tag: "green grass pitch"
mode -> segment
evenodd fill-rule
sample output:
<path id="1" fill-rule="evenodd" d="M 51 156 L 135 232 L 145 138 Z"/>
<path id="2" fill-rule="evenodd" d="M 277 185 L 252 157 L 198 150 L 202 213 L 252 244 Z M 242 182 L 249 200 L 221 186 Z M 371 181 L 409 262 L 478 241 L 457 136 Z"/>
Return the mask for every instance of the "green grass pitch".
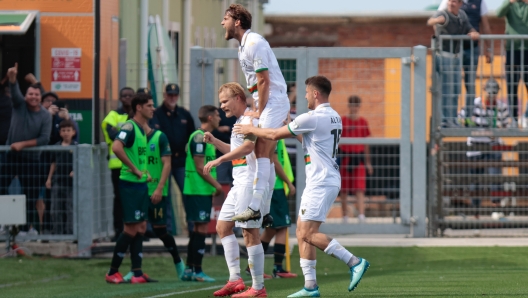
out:
<path id="1" fill-rule="evenodd" d="M 512 248 L 492 247 L 464 248 L 420 248 L 416 247 L 402 248 L 363 248 L 349 248 L 355 254 L 369 260 L 372 265 L 356 290 L 350 294 L 347 290 L 349 278 L 347 267 L 339 261 L 318 251 L 317 276 L 322 297 L 528 297 L 528 248 L 516 247 Z M 174 267 L 170 257 L 145 257 L 142 269 L 153 278 L 158 279 L 159 283 L 136 285 L 127 284 L 119 285 L 110 285 L 105 283 L 104 276 L 110 264 L 110 259 L 70 260 L 39 257 L 19 259 L 12 258 L 0 259 L 0 297 L 202 297 L 212 297 L 212 292 L 221 287 L 225 282 L 228 276 L 226 265 L 222 256 L 211 257 L 207 255 L 204 259 L 204 271 L 218 280 L 214 283 L 181 282 L 176 280 Z M 302 271 L 299 267 L 298 252 L 295 248 L 292 258 L 292 271 L 299 274 L 298 279 L 277 279 L 265 281 L 268 297 L 284 297 L 300 289 L 303 285 Z M 271 273 L 273 259 L 266 258 L 266 272 Z M 122 265 L 121 272 L 125 274 L 130 265 L 128 258 Z M 244 275 L 246 285 L 250 285 L 250 279 Z M 247 265 L 247 261 L 242 260 L 241 264 L 243 268 Z"/>

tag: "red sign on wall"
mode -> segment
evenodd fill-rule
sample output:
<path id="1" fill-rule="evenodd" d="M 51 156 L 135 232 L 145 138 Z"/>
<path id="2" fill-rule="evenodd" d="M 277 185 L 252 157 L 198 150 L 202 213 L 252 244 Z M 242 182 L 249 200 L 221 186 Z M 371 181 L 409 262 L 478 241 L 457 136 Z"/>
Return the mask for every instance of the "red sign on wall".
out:
<path id="1" fill-rule="evenodd" d="M 56 70 L 52 70 L 52 81 L 57 82 L 79 82 L 80 80 L 80 71 L 76 70 L 68 70 L 54 69 Z"/>
<path id="2" fill-rule="evenodd" d="M 81 92 L 81 48 L 52 48 L 52 63 L 51 76 L 52 80 L 51 90 L 59 92 L 61 91 L 66 92 Z"/>

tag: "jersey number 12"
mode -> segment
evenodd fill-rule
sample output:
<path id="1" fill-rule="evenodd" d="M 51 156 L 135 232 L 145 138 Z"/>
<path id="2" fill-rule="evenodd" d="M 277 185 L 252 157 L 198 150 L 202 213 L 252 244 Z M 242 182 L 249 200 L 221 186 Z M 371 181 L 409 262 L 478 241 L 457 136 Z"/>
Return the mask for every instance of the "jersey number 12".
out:
<path id="1" fill-rule="evenodd" d="M 337 154 L 338 146 L 338 145 L 342 131 L 341 129 L 333 129 L 331 132 L 334 138 L 333 149 L 333 153 L 332 158 L 335 158 Z"/>

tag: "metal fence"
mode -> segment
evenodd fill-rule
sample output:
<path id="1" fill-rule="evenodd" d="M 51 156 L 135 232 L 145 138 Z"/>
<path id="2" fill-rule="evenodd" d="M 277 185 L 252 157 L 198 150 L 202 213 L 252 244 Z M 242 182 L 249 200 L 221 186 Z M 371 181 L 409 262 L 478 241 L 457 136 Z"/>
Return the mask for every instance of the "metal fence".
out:
<path id="1" fill-rule="evenodd" d="M 78 241 L 78 256 L 85 257 L 91 256 L 91 247 L 94 240 L 112 236 L 113 232 L 112 212 L 113 204 L 113 192 L 111 183 L 110 172 L 107 165 L 107 144 L 95 145 L 97 146 L 86 145 L 66 146 L 44 146 L 27 149 L 17 152 L 10 150 L 10 146 L 0 146 L 0 191 L 2 195 L 25 194 L 26 198 L 27 223 L 17 237 L 17 241 L 39 240 L 44 241 Z M 0 235 L 0 239 L 6 240 L 7 235 Z"/>
<path id="2" fill-rule="evenodd" d="M 343 223 L 341 203 L 338 199 L 329 214 L 328 224 L 322 226 L 322 231 L 339 234 L 370 233 L 395 233 L 425 237 L 426 162 L 425 129 L 423 125 L 425 118 L 425 73 L 426 49 L 422 47 L 409 48 L 317 48 L 273 49 L 288 85 L 292 117 L 308 111 L 304 98 L 305 78 L 319 74 L 327 76 L 332 82 L 333 90 L 330 99 L 332 105 L 340 114 L 350 118 L 349 96 L 356 95 L 362 99 L 359 115 L 367 121 L 370 134 L 354 137 L 341 137 L 341 160 L 344 171 L 349 172 L 351 188 L 343 197 L 348 203 L 349 220 Z M 237 49 L 215 49 L 193 48 L 191 52 L 191 113 L 196 116 L 199 108 L 205 104 L 218 105 L 217 92 L 219 86 L 225 82 L 236 81 L 245 86 L 245 80 L 237 59 Z M 295 166 L 295 178 L 298 191 L 295 200 L 290 201 L 291 218 L 295 220 L 305 182 L 304 162 L 301 145 L 289 139 L 290 156 Z M 365 188 L 365 220 L 358 220 L 358 194 L 353 187 Z M 364 145 L 369 147 L 373 173 L 365 178 L 359 177 L 368 169 Z M 351 125 L 344 125 L 344 130 L 354 131 L 356 118 Z M 361 169 L 353 169 L 352 160 L 363 159 L 358 164 Z M 411 97 L 414 97 L 414 114 L 411 106 Z M 414 133 L 414 143 L 410 138 Z M 296 88 L 291 88 L 294 83 Z"/>
<path id="3" fill-rule="evenodd" d="M 528 234 L 527 169 L 526 165 L 528 142 L 526 128 L 527 91 L 525 87 L 528 81 L 528 51 L 524 49 L 528 44 L 528 36 L 498 35 L 482 35 L 478 42 L 470 42 L 468 36 L 441 36 L 433 40 L 433 105 L 430 148 L 432 154 L 430 160 L 429 222 L 431 235 L 464 236 L 480 235 L 485 236 L 519 236 Z"/>

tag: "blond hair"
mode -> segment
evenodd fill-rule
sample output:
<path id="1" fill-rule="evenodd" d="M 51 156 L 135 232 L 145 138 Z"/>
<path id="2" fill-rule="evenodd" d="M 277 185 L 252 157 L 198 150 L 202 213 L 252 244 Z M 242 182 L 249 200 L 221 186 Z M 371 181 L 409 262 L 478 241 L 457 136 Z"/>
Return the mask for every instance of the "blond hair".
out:
<path id="1" fill-rule="evenodd" d="M 244 101 L 246 101 L 246 96 L 243 87 L 239 84 L 235 82 L 231 82 L 229 83 L 224 84 L 219 88 L 218 92 L 219 94 L 222 92 L 228 92 L 229 95 L 235 97 L 233 96 L 238 96 Z"/>

